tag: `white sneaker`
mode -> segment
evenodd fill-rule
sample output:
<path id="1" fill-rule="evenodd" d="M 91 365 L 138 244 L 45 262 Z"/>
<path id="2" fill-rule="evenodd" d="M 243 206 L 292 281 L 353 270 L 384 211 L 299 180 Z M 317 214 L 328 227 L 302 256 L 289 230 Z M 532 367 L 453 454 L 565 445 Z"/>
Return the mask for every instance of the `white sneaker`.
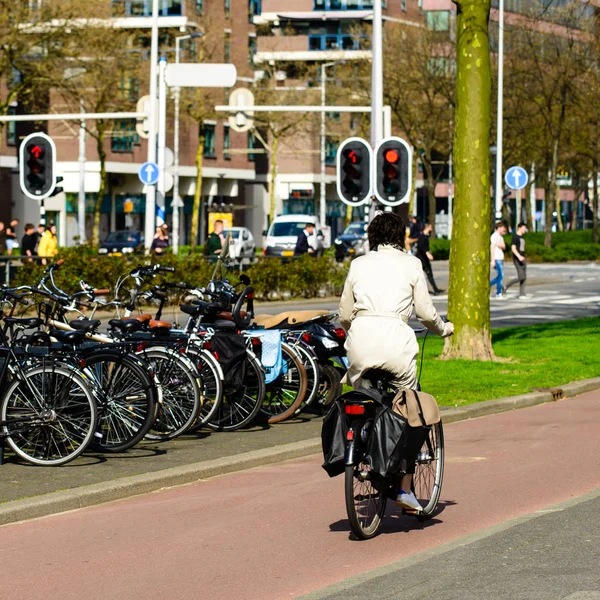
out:
<path id="1" fill-rule="evenodd" d="M 532 298 L 532 295 L 530 294 L 523 294 L 525 295 L 521 295 L 517 296 L 517 299 L 524 300 L 528 300 Z"/>
<path id="2" fill-rule="evenodd" d="M 496 294 L 494 297 L 497 299 L 505 299 L 505 297 L 501 292 L 500 294 Z"/>
<path id="3" fill-rule="evenodd" d="M 421 511 L 423 508 L 416 498 L 413 492 L 407 493 L 402 490 L 400 490 L 396 500 L 397 505 L 402 507 L 408 509 L 416 511 Z"/>

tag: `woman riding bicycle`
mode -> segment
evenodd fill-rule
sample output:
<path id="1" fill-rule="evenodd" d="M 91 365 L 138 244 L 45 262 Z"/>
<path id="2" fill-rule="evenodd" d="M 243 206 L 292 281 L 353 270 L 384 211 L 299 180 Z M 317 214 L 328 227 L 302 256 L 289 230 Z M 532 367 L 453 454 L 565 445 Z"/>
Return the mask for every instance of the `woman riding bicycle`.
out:
<path id="1" fill-rule="evenodd" d="M 347 331 L 346 347 L 349 366 L 345 381 L 355 388 L 370 386 L 362 376 L 371 369 L 384 370 L 393 374 L 392 387 L 417 389 L 417 360 L 419 349 L 415 334 L 407 324 L 414 307 L 417 319 L 432 332 L 444 337 L 452 335 L 454 328 L 452 323 L 443 321 L 437 312 L 429 295 L 427 285 L 420 260 L 404 251 L 405 226 L 401 216 L 386 212 L 375 217 L 368 227 L 368 238 L 371 251 L 352 262 L 340 301 L 339 312 L 342 327 Z M 411 489 L 412 473 L 406 473 L 401 482 L 401 489 L 397 499 L 399 505 L 417 510 L 421 508 Z"/>

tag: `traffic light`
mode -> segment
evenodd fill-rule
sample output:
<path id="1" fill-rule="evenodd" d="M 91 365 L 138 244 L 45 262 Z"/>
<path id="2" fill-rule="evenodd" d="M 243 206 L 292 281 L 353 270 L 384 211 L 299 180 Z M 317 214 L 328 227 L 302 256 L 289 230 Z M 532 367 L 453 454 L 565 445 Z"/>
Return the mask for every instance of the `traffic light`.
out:
<path id="1" fill-rule="evenodd" d="M 56 188 L 55 163 L 55 144 L 49 136 L 43 133 L 35 133 L 26 137 L 21 144 L 19 154 L 20 183 L 23 193 L 27 196 L 34 199 L 43 199 L 52 195 Z"/>
<path id="2" fill-rule="evenodd" d="M 375 163 L 375 195 L 379 201 L 388 206 L 395 206 L 409 201 L 412 178 L 412 149 L 403 139 L 396 137 L 390 137 L 382 140 L 377 147 Z"/>
<path id="3" fill-rule="evenodd" d="M 364 140 L 356 137 L 347 139 L 339 146 L 337 154 L 337 189 L 340 200 L 349 205 L 358 206 L 367 202 L 372 193 L 371 177 L 372 151 L 370 145 Z"/>

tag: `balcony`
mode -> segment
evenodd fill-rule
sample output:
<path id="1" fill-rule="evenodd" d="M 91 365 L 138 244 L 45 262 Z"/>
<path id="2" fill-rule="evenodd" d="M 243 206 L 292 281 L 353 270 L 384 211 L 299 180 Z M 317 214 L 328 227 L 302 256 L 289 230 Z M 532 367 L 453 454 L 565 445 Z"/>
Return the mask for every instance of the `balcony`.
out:
<path id="1" fill-rule="evenodd" d="M 309 34 L 311 35 L 267 36 L 257 37 L 257 52 L 254 58 L 254 63 L 260 63 L 264 61 L 312 61 L 335 60 L 353 60 L 371 58 L 371 51 L 367 49 L 370 44 L 368 36 L 359 37 L 346 34 Z"/>
<path id="2" fill-rule="evenodd" d="M 115 18 L 132 17 L 152 17 L 152 0 L 112 0 L 112 15 Z M 184 0 L 159 0 L 159 16 L 164 17 L 180 17 L 184 14 L 183 10 Z"/>
<path id="3" fill-rule="evenodd" d="M 361 20 L 372 16 L 373 0 L 293 0 L 262 0 L 262 13 L 252 19 L 255 24 L 259 24 L 280 21 L 292 21 L 355 20 Z"/>
<path id="4" fill-rule="evenodd" d="M 373 0 L 313 0 L 313 11 L 338 11 L 371 10 L 373 9 Z"/>

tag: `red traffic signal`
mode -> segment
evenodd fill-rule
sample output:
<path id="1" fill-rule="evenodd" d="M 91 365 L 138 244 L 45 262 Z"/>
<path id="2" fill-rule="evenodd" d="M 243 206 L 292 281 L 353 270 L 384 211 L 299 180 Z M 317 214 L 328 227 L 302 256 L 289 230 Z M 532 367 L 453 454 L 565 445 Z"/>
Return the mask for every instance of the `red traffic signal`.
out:
<path id="1" fill-rule="evenodd" d="M 381 141 L 376 149 L 374 186 L 374 193 L 378 200 L 388 206 L 394 206 L 408 201 L 412 177 L 412 151 L 409 145 L 401 138 L 391 137 Z"/>
<path id="2" fill-rule="evenodd" d="M 21 144 L 19 152 L 19 159 L 20 183 L 23 193 L 27 196 L 34 199 L 43 199 L 52 195 L 56 188 L 55 163 L 55 146 L 53 140 L 47 135 L 43 133 L 35 133 L 26 137 Z"/>
<path id="3" fill-rule="evenodd" d="M 364 140 L 360 138 L 349 138 L 342 143 L 338 149 L 337 158 L 337 190 L 340 198 L 345 204 L 356 206 L 363 204 L 371 195 L 371 175 L 372 153 L 370 145 Z"/>

